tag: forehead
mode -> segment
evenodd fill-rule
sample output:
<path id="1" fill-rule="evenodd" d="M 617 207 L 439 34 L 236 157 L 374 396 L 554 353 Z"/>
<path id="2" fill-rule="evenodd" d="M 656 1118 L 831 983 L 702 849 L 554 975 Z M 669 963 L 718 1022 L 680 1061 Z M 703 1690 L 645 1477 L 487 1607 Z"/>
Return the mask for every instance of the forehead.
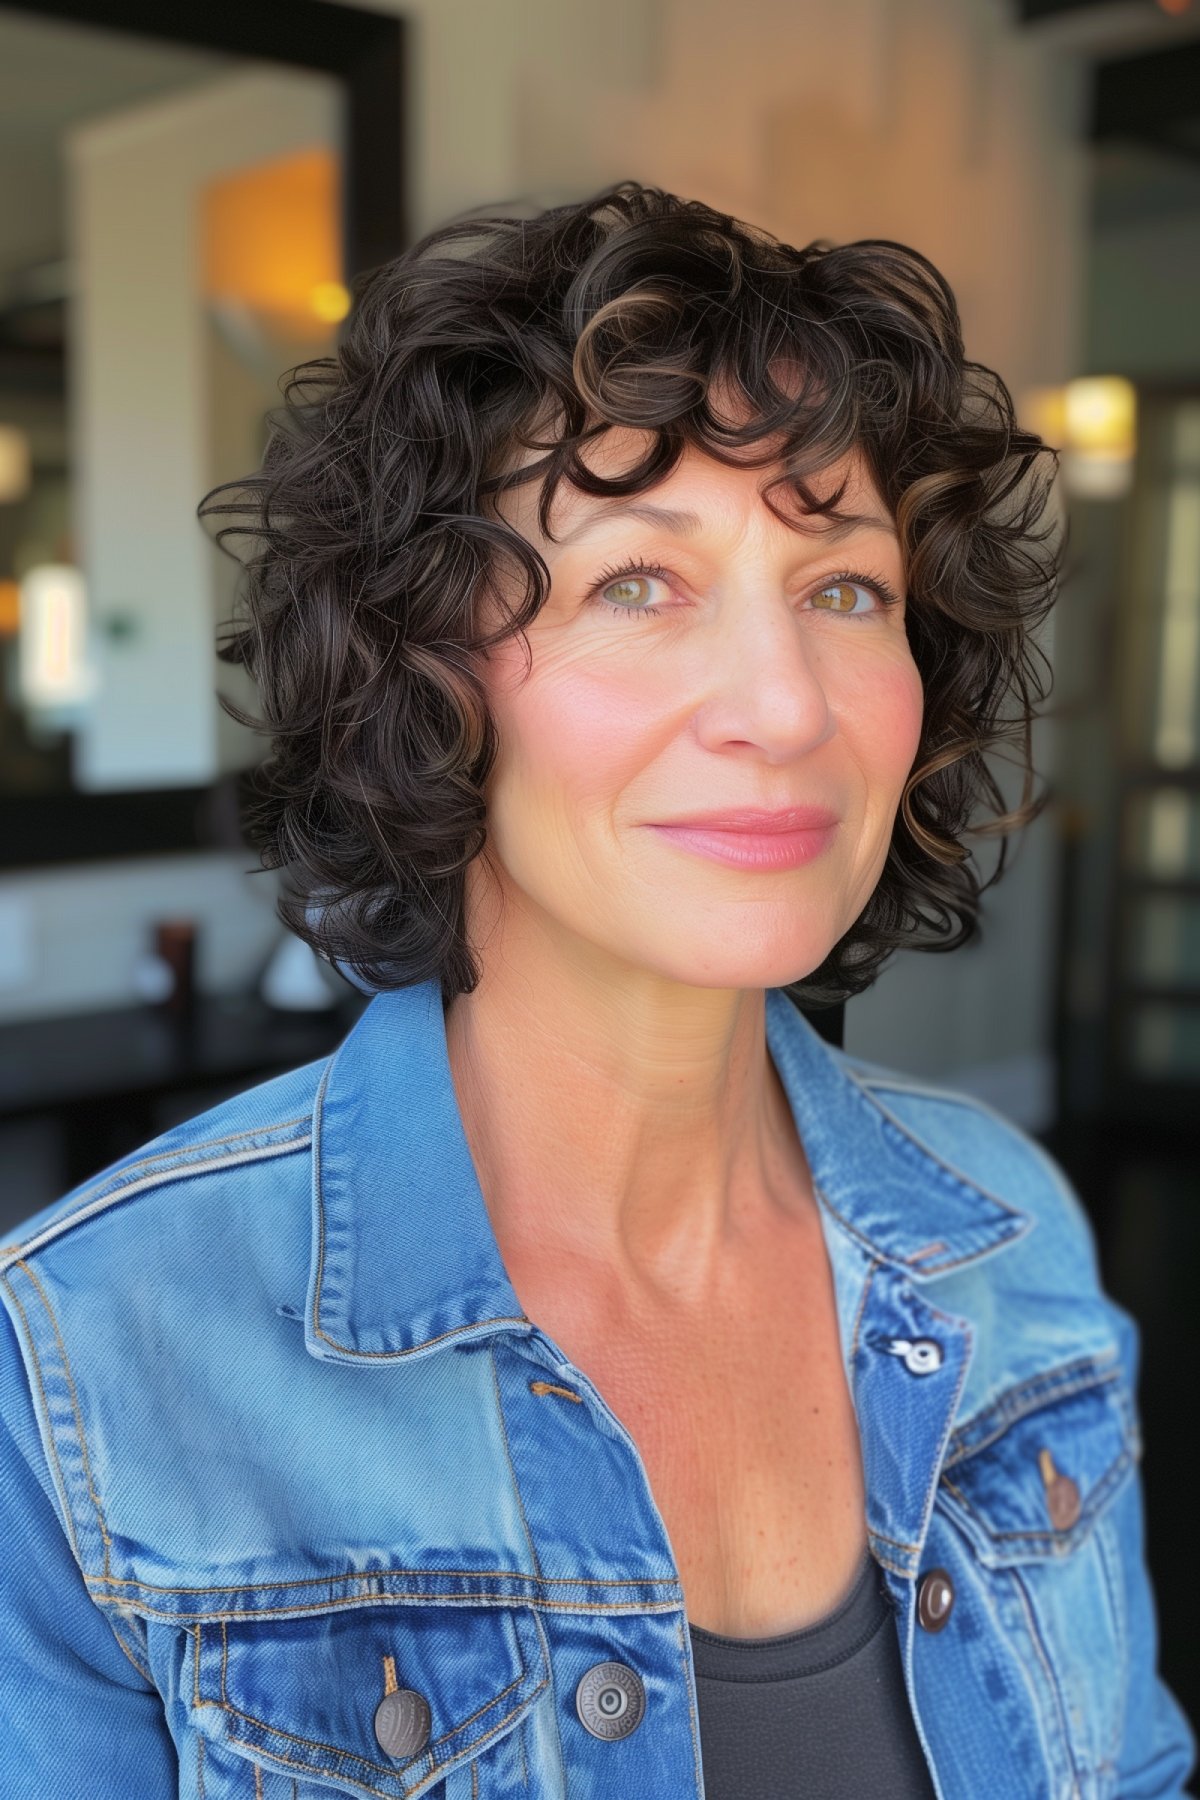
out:
<path id="1" fill-rule="evenodd" d="M 701 510 L 721 490 L 735 492 L 740 502 L 750 500 L 785 474 L 783 460 L 732 467 L 693 444 L 686 444 L 672 473 L 633 498 L 685 504 L 690 493 Z M 536 477 L 496 498 L 497 511 L 528 538 L 550 549 L 586 517 L 610 507 L 617 509 L 630 497 L 593 496 L 563 479 L 558 486 L 548 520 L 554 539 L 543 538 L 538 521 L 538 505 L 543 483 Z M 846 484 L 837 506 L 847 512 L 886 513 L 864 451 L 858 446 L 807 478 L 811 489 L 823 501 Z M 614 425 L 579 450 L 584 465 L 608 480 L 636 467 L 652 445 L 654 433 L 638 428 Z M 772 504 L 786 515 L 790 510 L 801 516 L 799 499 L 792 508 L 785 482 L 771 488 Z M 539 461 L 543 451 L 524 451 L 507 465 L 514 471 Z M 764 446 L 761 442 L 743 449 L 740 458 L 761 458 Z"/>

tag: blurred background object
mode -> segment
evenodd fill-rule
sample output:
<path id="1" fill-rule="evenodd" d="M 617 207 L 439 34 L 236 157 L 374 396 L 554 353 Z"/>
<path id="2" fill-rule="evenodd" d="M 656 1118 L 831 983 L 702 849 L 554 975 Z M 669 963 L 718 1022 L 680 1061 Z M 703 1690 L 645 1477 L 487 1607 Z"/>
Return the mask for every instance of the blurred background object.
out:
<path id="1" fill-rule="evenodd" d="M 886 236 L 917 246 L 945 272 L 959 299 L 969 355 L 1002 371 L 1025 422 L 1063 448 L 1057 499 L 1072 528 L 1066 582 L 1041 646 L 1055 667 L 1055 696 L 1035 735 L 1035 757 L 1055 796 L 987 898 L 980 938 L 948 958 L 901 953 L 870 992 L 813 1023 L 854 1052 L 979 1096 L 1058 1154 L 1094 1221 L 1106 1286 L 1140 1321 L 1150 1559 L 1160 1598 L 1164 1673 L 1194 1718 L 1200 1711 L 1200 1649 L 1173 1559 L 1190 1555 L 1190 1493 L 1176 1401 L 1200 1380 L 1192 1285 L 1200 1268 L 1200 7 L 1170 0 L 715 0 L 376 0 L 371 11 L 329 0 L 291 0 L 286 9 L 210 0 L 54 0 L 0 8 L 0 1170 L 4 1229 L 146 1138 L 265 1075 L 327 1053 L 365 998 L 281 935 L 273 874 L 255 874 L 238 826 L 238 800 L 265 746 L 218 707 L 217 690 L 255 710 L 243 672 L 215 660 L 216 625 L 231 612 L 236 571 L 195 521 L 202 494 L 257 464 L 286 369 L 335 348 L 351 281 L 463 207 L 515 198 L 537 208 L 631 175 L 726 209 L 796 243 Z M 174 918 L 193 928 L 191 1002 L 176 1016 L 149 962 L 156 925 Z M 1020 784 L 1003 764 L 996 777 L 1013 800 Z"/>

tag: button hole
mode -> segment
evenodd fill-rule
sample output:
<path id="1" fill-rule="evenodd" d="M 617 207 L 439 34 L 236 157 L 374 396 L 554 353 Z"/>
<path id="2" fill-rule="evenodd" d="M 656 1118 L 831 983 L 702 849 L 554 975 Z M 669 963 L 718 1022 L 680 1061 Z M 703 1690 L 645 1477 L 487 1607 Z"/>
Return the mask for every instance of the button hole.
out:
<path id="1" fill-rule="evenodd" d="M 908 1264 L 912 1264 L 925 1259 L 940 1252 L 945 1251 L 947 1247 L 944 1241 L 940 1240 L 911 1253 L 905 1260 Z"/>

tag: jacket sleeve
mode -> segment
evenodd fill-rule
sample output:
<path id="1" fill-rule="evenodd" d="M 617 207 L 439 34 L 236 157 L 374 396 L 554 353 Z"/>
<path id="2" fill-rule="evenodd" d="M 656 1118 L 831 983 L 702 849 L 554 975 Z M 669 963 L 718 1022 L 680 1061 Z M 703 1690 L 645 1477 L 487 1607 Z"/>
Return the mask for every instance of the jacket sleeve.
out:
<path id="1" fill-rule="evenodd" d="M 1115 1791 L 1120 1800 L 1174 1800 L 1194 1794 L 1189 1781 L 1196 1767 L 1197 1749 L 1196 1737 L 1178 1701 L 1158 1674 L 1158 1629 L 1156 1605 L 1146 1558 L 1143 1484 L 1137 1467 L 1114 1503 L 1121 1553 L 1129 1654 L 1129 1673 L 1123 1734 L 1117 1758 L 1118 1781 Z M 1104 1300 L 1114 1320 L 1130 1394 L 1136 1398 L 1140 1363 L 1140 1330 L 1134 1317 L 1107 1294 Z"/>
<path id="2" fill-rule="evenodd" d="M 179 1792 L 179 1765 L 160 1694 L 142 1667 L 132 1638 L 127 1649 L 89 1593 L 62 1522 L 52 1475 L 46 1461 L 13 1319 L 0 1304 L 0 1531 L 4 1548 L 0 1568 L 0 1791 L 7 1800 L 153 1800 L 168 1800 Z"/>

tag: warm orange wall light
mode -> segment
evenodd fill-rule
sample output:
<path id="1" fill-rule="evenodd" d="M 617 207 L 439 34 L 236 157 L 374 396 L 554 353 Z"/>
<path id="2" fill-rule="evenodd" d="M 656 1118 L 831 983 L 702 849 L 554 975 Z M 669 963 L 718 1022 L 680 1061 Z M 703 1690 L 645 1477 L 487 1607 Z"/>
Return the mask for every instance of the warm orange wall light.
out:
<path id="1" fill-rule="evenodd" d="M 1088 376 L 1075 379 L 1060 387 L 1035 389 L 1025 394 L 1021 420 L 1061 452 L 1063 480 L 1068 491 L 1088 499 L 1120 499 L 1132 486 L 1137 443 L 1136 388 L 1127 378 L 1116 376 Z"/>
<path id="2" fill-rule="evenodd" d="M 350 297 L 342 281 L 340 213 L 340 159 L 327 148 L 317 147 L 243 170 L 207 185 L 200 202 L 204 293 L 209 299 L 238 302 L 251 310 L 274 336 L 302 343 L 321 338 L 349 311 Z"/>
<path id="3" fill-rule="evenodd" d="M 13 636 L 18 632 L 20 616 L 20 591 L 18 582 L 11 579 L 0 579 L 0 636 Z"/>

